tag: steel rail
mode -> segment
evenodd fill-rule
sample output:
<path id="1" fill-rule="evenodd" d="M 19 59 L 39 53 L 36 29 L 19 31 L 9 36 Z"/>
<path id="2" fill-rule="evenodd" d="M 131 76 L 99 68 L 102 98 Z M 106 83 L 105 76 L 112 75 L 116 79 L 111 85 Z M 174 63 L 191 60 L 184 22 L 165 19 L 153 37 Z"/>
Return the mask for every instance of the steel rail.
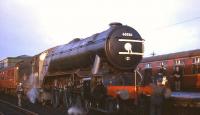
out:
<path id="1" fill-rule="evenodd" d="M 0 99 L 0 103 L 6 104 L 7 105 L 15 109 L 20 111 L 21 112 L 26 113 L 28 115 L 39 115 L 39 114 L 28 110 L 23 108 L 10 103 L 6 101 Z M 1 115 L 1 114 L 0 113 L 0 115 Z"/>

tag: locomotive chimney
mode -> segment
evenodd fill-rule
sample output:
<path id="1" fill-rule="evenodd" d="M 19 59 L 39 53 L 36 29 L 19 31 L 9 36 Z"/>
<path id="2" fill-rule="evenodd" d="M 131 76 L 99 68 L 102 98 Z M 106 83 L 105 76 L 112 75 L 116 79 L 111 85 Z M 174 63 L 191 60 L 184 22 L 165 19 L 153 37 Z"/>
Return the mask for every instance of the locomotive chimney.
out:
<path id="1" fill-rule="evenodd" d="M 117 22 L 113 22 L 109 24 L 109 26 L 115 28 L 113 27 L 122 26 L 122 23 Z"/>

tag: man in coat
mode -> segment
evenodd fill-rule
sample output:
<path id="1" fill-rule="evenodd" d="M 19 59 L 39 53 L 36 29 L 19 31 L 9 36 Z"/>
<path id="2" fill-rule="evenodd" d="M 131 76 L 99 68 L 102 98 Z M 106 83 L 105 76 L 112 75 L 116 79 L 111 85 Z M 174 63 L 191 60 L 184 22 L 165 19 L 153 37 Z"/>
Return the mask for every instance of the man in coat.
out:
<path id="1" fill-rule="evenodd" d="M 18 106 L 22 107 L 20 106 L 22 106 L 22 102 L 20 101 L 22 101 L 22 97 L 23 91 L 22 83 L 19 83 L 17 86 L 16 93 L 17 91 L 18 102 Z"/>

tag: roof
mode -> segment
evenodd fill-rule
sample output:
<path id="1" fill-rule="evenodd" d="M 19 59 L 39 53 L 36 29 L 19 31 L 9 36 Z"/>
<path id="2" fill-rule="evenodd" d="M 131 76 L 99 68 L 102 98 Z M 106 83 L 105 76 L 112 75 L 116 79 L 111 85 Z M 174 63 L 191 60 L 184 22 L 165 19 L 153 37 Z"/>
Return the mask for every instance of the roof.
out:
<path id="1" fill-rule="evenodd" d="M 155 56 L 143 58 L 144 59 L 140 62 L 143 63 L 157 61 L 168 60 L 173 59 L 184 58 L 189 57 L 200 56 L 200 49 L 195 49 L 197 50 L 193 50 L 187 51 L 179 52 L 167 54 Z"/>
<path id="2" fill-rule="evenodd" d="M 28 58 L 32 56 L 24 55 L 19 55 L 21 56 L 11 57 L 7 57 L 7 58 L 11 59 L 15 59 Z"/>

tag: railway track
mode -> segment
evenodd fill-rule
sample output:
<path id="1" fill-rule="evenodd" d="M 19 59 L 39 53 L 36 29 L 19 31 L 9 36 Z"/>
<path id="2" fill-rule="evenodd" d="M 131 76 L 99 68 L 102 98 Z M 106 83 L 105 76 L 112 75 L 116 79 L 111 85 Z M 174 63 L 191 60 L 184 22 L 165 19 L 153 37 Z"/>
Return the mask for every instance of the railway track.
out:
<path id="1" fill-rule="evenodd" d="M 38 103 L 33 104 L 28 101 L 27 99 L 23 98 L 22 102 L 22 106 L 21 108 L 31 111 L 32 111 L 38 114 L 39 115 L 59 115 L 57 114 L 62 115 L 67 115 L 67 108 L 64 107 L 54 108 L 50 105 L 48 105 L 48 104 L 44 106 Z M 2 100 L 12 104 L 16 106 L 17 102 L 17 97 L 5 94 L 4 94 L 0 92 L 0 100 Z M 3 113 L 2 108 L 3 108 L 1 102 L 0 103 L 0 114 L 1 112 Z M 4 114 L 5 115 L 17 115 L 15 114 Z M 7 106 L 7 108 L 12 108 L 6 105 L 3 105 L 3 106 Z M 24 115 L 25 113 L 22 114 L 22 111 L 21 114 L 18 115 Z M 30 114 L 32 115 L 31 112 Z"/>
<path id="2" fill-rule="evenodd" d="M 6 101 L 0 99 L 0 115 L 39 115 L 39 114 L 28 110 L 17 106 Z"/>

